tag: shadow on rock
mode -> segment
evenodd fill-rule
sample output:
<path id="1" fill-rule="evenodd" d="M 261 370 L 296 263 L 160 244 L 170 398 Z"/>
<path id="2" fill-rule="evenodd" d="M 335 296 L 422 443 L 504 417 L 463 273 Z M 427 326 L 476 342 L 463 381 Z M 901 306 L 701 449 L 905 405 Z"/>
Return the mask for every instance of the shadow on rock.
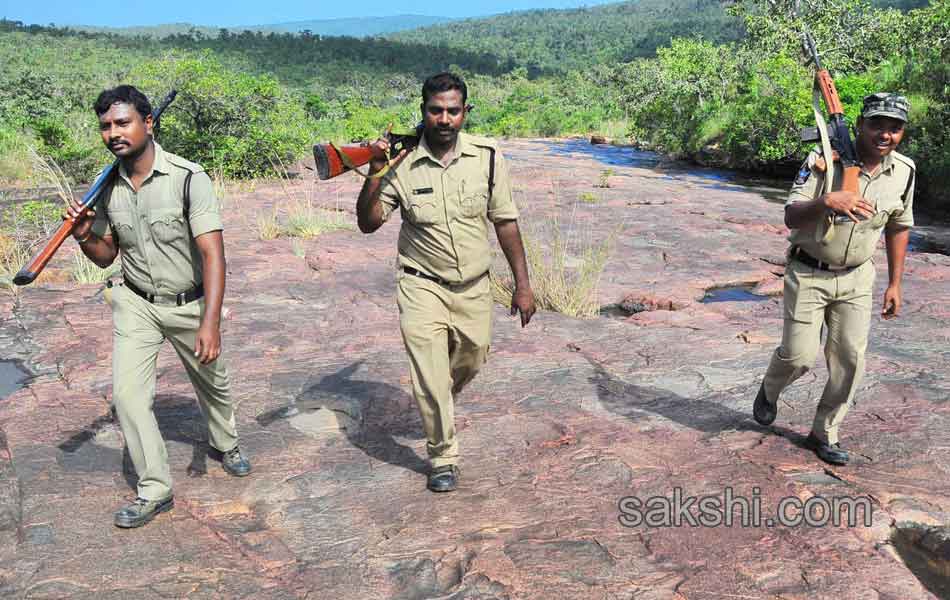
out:
<path id="1" fill-rule="evenodd" d="M 715 433 L 725 430 L 763 430 L 758 425 L 748 423 L 751 419 L 751 413 L 740 412 L 709 400 L 683 397 L 664 389 L 637 385 L 626 382 L 610 372 L 599 362 L 585 355 L 594 369 L 594 373 L 590 378 L 590 382 L 596 387 L 599 400 L 603 406 L 612 412 L 634 419 L 642 413 L 651 413 L 693 429 L 707 433 Z"/>
<path id="2" fill-rule="evenodd" d="M 135 488 L 137 479 L 131 459 L 119 433 L 118 420 L 111 409 L 107 414 L 98 417 L 57 446 L 61 453 L 57 460 L 64 470 L 72 472 L 107 472 L 121 469 L 130 487 Z M 158 395 L 155 400 L 154 411 L 161 433 L 166 443 L 173 442 L 190 445 L 192 449 L 191 461 L 187 468 L 188 476 L 197 477 L 207 473 L 207 460 L 209 449 L 207 438 L 207 422 L 194 397 L 175 395 Z"/>
<path id="3" fill-rule="evenodd" d="M 319 411 L 332 413 L 329 425 L 322 423 L 310 424 L 311 427 L 324 427 L 323 432 L 330 428 L 344 431 L 352 444 L 373 458 L 420 473 L 428 473 L 427 463 L 413 450 L 395 440 L 394 435 L 408 436 L 417 439 L 422 438 L 421 425 L 415 412 L 407 409 L 414 405 L 414 400 L 401 389 L 387 383 L 353 378 L 364 362 L 358 361 L 332 374 L 324 376 L 315 383 L 306 385 L 290 404 L 261 414 L 256 418 L 261 427 L 267 427 L 279 420 L 290 420 L 295 428 L 304 428 L 309 424 L 294 422 Z"/>
<path id="4" fill-rule="evenodd" d="M 596 387 L 600 403 L 611 412 L 635 419 L 643 413 L 650 413 L 687 427 L 706 433 L 717 433 L 723 431 L 769 431 L 787 439 L 800 448 L 805 448 L 805 436 L 784 428 L 775 426 L 763 427 L 754 422 L 751 413 L 751 394 L 749 412 L 742 412 L 703 398 L 690 398 L 681 396 L 664 389 L 630 384 L 611 373 L 598 361 L 588 356 L 583 355 L 595 370 L 589 381 Z"/>

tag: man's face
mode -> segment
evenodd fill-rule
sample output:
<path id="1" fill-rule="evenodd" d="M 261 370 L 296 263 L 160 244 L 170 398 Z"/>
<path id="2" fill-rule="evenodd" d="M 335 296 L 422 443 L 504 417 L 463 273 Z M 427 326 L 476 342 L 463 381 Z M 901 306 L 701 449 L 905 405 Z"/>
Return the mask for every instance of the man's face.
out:
<path id="1" fill-rule="evenodd" d="M 859 145 L 864 155 L 882 158 L 895 150 L 903 138 L 905 131 L 905 123 L 899 119 L 883 116 L 875 116 L 868 118 L 863 118 L 858 121 L 858 131 Z"/>
<path id="2" fill-rule="evenodd" d="M 152 120 L 151 115 L 144 119 L 132 105 L 124 103 L 116 103 L 111 106 L 107 112 L 99 116 L 100 132 L 104 143 L 113 155 L 120 159 L 134 157 L 141 153 L 146 147 L 152 133 Z"/>
<path id="3" fill-rule="evenodd" d="M 427 139 L 431 144 L 445 147 L 454 145 L 458 135 L 464 123 L 467 111 L 463 103 L 461 92 L 457 90 L 451 90 L 435 94 L 422 106 L 424 125 Z"/>

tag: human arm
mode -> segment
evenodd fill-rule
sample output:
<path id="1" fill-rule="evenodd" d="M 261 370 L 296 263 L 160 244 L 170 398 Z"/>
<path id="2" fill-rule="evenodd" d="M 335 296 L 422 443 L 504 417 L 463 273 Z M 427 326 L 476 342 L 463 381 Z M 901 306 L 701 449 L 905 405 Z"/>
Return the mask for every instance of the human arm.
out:
<path id="1" fill-rule="evenodd" d="M 889 283 L 885 293 L 882 308 L 882 318 L 887 319 L 898 317 L 902 304 L 902 289 L 901 285 L 910 230 L 909 228 L 885 230 L 885 240 L 888 262 Z"/>
<path id="2" fill-rule="evenodd" d="M 512 297 L 511 316 L 520 313 L 522 327 L 526 326 L 536 311 L 534 295 L 530 285 L 525 252 L 517 220 L 505 220 L 494 223 L 497 238 L 507 260 L 515 281 L 515 289 Z"/>
<path id="3" fill-rule="evenodd" d="M 221 352 L 220 326 L 222 305 L 225 286 L 225 277 L 226 261 L 224 252 L 223 235 L 219 229 L 198 236 L 194 239 L 202 261 L 205 305 L 196 339 L 194 351 L 196 356 L 202 364 L 208 364 L 217 359 Z"/>

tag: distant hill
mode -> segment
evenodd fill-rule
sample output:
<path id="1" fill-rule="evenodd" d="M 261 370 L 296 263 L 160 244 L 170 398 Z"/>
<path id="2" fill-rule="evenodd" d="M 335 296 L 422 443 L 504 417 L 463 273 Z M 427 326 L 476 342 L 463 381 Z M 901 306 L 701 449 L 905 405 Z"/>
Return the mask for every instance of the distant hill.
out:
<path id="1" fill-rule="evenodd" d="M 188 23 L 173 23 L 150 26 L 106 27 L 79 25 L 67 25 L 71 29 L 82 32 L 111 34 L 134 37 L 139 36 L 160 39 L 168 36 L 197 32 L 206 37 L 217 37 L 222 29 L 227 29 L 232 32 L 253 31 L 287 33 L 300 33 L 308 30 L 312 35 L 361 37 L 376 36 L 417 28 L 449 23 L 455 19 L 447 17 L 416 15 L 399 15 L 386 17 L 363 17 L 299 21 L 283 23 L 223 28 L 219 27 L 196 26 Z"/>
<path id="2" fill-rule="evenodd" d="M 586 8 L 563 10 L 548 9 L 513 12 L 485 18 L 469 19 L 391 34 L 386 37 L 400 41 L 445 46 L 477 52 L 486 52 L 527 67 L 530 72 L 550 72 L 586 67 L 593 63 L 620 62 L 653 55 L 657 47 L 668 45 L 671 38 L 698 35 L 714 42 L 726 42 L 741 38 L 744 33 L 741 22 L 725 13 L 719 0 L 634 0 Z"/>
<path id="3" fill-rule="evenodd" d="M 399 15 L 387 17 L 365 17 L 299 21 L 246 28 L 252 30 L 273 31 L 299 33 L 308 30 L 314 35 L 363 37 L 380 35 L 447 23 L 456 19 L 446 17 L 415 15 Z"/>

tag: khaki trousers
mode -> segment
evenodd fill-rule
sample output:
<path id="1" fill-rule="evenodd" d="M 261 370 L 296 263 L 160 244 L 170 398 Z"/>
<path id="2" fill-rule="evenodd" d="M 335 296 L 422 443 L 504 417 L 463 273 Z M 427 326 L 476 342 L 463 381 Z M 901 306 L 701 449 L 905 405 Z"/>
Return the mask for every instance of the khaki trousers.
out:
<path id="1" fill-rule="evenodd" d="M 194 345 L 204 306 L 203 298 L 183 306 L 151 304 L 123 286 L 115 286 L 111 298 L 114 325 L 113 372 L 113 399 L 127 446 L 138 476 L 138 496 L 151 500 L 163 499 L 170 495 L 172 484 L 165 443 L 153 410 L 156 382 L 156 364 L 159 351 L 165 339 L 169 339 L 183 364 L 196 392 L 199 404 L 208 421 L 210 446 L 222 451 L 228 451 L 237 445 L 234 409 L 229 397 L 229 383 L 225 361 L 220 357 L 209 365 L 201 365 L 194 355 Z"/>
<path id="2" fill-rule="evenodd" d="M 870 260 L 849 272 L 838 274 L 809 267 L 795 260 L 790 260 L 786 270 L 784 286 L 784 322 L 782 343 L 773 356 L 764 380 L 764 387 L 768 401 L 774 404 L 785 388 L 813 367 L 818 351 L 822 324 L 826 326 L 825 354 L 829 376 L 815 415 L 812 431 L 819 439 L 830 444 L 838 443 L 838 429 L 848 411 L 864 372 L 866 349 L 870 324 L 875 267 Z"/>
<path id="3" fill-rule="evenodd" d="M 448 286 L 400 272 L 397 293 L 401 331 L 410 362 L 410 371 L 414 396 L 419 408 L 427 440 L 427 452 L 433 467 L 456 464 L 459 458 L 459 448 L 454 427 L 454 395 L 473 379 L 488 357 L 491 334 L 492 300 L 488 275 L 464 284 Z"/>

